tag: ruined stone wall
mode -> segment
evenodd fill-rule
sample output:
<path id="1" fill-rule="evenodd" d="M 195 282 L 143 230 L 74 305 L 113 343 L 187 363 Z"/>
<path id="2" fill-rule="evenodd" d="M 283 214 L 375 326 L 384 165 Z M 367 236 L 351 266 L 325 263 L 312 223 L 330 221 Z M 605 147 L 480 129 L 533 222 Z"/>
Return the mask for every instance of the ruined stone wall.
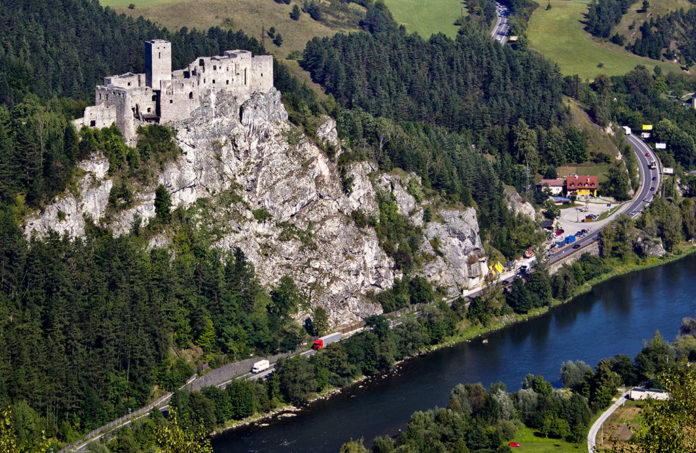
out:
<path id="1" fill-rule="evenodd" d="M 273 86 L 273 59 L 271 55 L 254 56 L 252 60 L 251 92 L 255 91 L 268 92 Z"/>

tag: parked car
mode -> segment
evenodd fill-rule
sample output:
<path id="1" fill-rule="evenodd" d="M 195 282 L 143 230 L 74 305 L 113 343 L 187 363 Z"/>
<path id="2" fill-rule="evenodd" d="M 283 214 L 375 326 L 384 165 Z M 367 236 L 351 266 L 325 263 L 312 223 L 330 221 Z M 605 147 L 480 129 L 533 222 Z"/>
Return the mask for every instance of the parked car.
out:
<path id="1" fill-rule="evenodd" d="M 562 235 L 564 233 L 564 229 L 558 229 L 557 231 L 556 229 L 555 235 L 558 236 Z"/>
<path id="2" fill-rule="evenodd" d="M 572 248 L 575 249 L 576 249 L 580 248 L 580 244 L 576 244 L 578 243 L 574 244 Z"/>

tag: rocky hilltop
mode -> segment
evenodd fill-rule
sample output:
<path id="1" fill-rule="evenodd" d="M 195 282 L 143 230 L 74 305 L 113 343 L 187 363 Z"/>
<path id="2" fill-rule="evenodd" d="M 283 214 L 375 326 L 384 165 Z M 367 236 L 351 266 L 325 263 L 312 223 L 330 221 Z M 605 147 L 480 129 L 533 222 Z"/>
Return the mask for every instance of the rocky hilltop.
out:
<path id="1" fill-rule="evenodd" d="M 43 236 L 51 230 L 74 238 L 84 236 L 87 217 L 112 230 L 116 236 L 128 232 L 136 220 L 145 224 L 155 216 L 154 202 L 156 185 L 163 184 L 170 190 L 173 206 L 194 209 L 197 226 L 211 233 L 216 246 L 224 250 L 240 247 L 253 264 L 262 283 L 270 286 L 289 274 L 309 298 L 312 305 L 324 305 L 334 325 L 344 325 L 382 310 L 365 295 L 389 289 L 400 274 L 394 267 L 394 262 L 381 247 L 372 227 L 359 228 L 351 218 L 352 211 L 359 210 L 371 217 L 378 215 L 377 190 L 391 192 L 402 215 L 423 232 L 423 250 L 428 258 L 419 272 L 451 296 L 456 296 L 462 288 L 476 284 L 485 272 L 486 263 L 474 209 L 439 209 L 431 222 L 424 222 L 423 213 L 428 200 L 419 202 L 405 189 L 415 175 L 380 174 L 371 162 L 353 163 L 347 170 L 352 181 L 350 194 L 345 193 L 336 165 L 319 146 L 290 124 L 278 92 L 274 89 L 265 94 L 257 93 L 240 105 L 234 96 L 210 93 L 190 118 L 175 124 L 177 144 L 183 152 L 177 160 L 169 163 L 158 176 L 157 184 L 139 191 L 131 208 L 105 216 L 113 182 L 108 176 L 109 162 L 102 156 L 93 156 L 79 164 L 83 173 L 76 191 L 65 193 L 42 211 L 34 213 L 25 223 L 25 234 Z M 334 121 L 328 117 L 316 134 L 341 153 Z M 167 246 L 169 239 L 165 233 L 151 239 L 151 246 Z"/>

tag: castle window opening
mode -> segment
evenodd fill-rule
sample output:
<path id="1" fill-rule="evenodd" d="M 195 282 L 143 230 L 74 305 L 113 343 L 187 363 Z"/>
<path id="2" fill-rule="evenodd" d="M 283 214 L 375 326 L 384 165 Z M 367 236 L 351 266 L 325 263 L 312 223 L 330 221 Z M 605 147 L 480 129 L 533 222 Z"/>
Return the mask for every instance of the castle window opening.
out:
<path id="1" fill-rule="evenodd" d="M 95 120 L 91 120 L 90 123 L 90 127 L 94 127 L 96 126 L 96 122 Z"/>
<path id="2" fill-rule="evenodd" d="M 156 101 L 156 97 L 157 99 L 156 95 L 153 95 L 152 97 L 152 101 Z"/>
<path id="3" fill-rule="evenodd" d="M 217 70 L 217 66 L 215 64 L 213 67 L 213 70 Z"/>
<path id="4" fill-rule="evenodd" d="M 161 52 L 158 52 L 158 58 L 161 59 Z"/>
<path id="5" fill-rule="evenodd" d="M 151 112 L 151 108 L 149 106 L 147 109 L 148 114 L 149 113 Z"/>
<path id="6" fill-rule="evenodd" d="M 189 94 L 189 99 L 193 99 L 193 94 L 191 91 Z"/>
<path id="7" fill-rule="evenodd" d="M 204 66 L 204 59 L 200 58 L 202 59 L 199 59 L 199 66 Z"/>
<path id="8" fill-rule="evenodd" d="M 129 83 L 126 85 L 131 86 L 131 82 L 127 82 Z"/>
<path id="9" fill-rule="evenodd" d="M 172 98 L 171 100 L 170 98 L 169 103 L 172 104 L 173 102 Z"/>
<path id="10" fill-rule="evenodd" d="M 212 82 L 214 85 L 216 83 L 215 79 L 213 79 Z"/>
<path id="11" fill-rule="evenodd" d="M 226 80 L 226 85 L 229 85 L 229 80 Z"/>

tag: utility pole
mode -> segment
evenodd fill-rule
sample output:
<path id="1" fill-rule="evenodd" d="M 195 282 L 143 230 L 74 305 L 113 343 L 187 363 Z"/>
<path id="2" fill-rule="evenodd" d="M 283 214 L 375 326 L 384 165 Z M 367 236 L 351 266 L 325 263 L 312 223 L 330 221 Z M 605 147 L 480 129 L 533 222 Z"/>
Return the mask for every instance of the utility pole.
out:
<path id="1" fill-rule="evenodd" d="M 527 161 L 526 163 L 526 172 L 525 170 L 526 176 L 526 197 L 527 201 L 530 199 L 529 194 L 530 189 L 529 182 L 529 165 Z"/>
<path id="2" fill-rule="evenodd" d="M 265 29 L 264 25 L 262 25 L 261 30 L 261 43 L 263 48 L 265 44 L 265 35 L 266 37 Z"/>

